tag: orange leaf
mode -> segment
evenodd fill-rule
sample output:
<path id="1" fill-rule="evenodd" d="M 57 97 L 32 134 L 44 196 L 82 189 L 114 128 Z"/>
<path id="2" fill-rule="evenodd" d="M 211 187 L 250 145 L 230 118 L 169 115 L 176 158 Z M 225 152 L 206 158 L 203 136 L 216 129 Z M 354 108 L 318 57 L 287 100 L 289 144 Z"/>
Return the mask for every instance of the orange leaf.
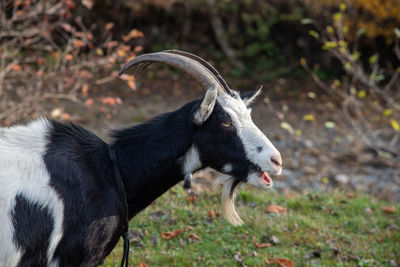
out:
<path id="1" fill-rule="evenodd" d="M 77 39 L 74 40 L 74 45 L 77 47 L 84 47 L 85 46 L 85 42 L 81 40 Z"/>
<path id="2" fill-rule="evenodd" d="M 148 267 L 148 266 L 145 262 L 141 262 L 138 267 Z"/>
<path id="3" fill-rule="evenodd" d="M 196 195 L 191 195 L 187 197 L 186 200 L 191 203 L 195 202 L 198 198 Z"/>
<path id="4" fill-rule="evenodd" d="M 128 33 L 128 34 L 121 37 L 123 40 L 123 41 L 127 42 L 133 38 L 139 38 L 144 36 L 143 32 L 136 30 L 138 29 L 134 29 L 132 30 Z"/>
<path id="5" fill-rule="evenodd" d="M 22 69 L 20 65 L 16 64 L 13 64 L 12 69 L 12 70 L 17 71 L 21 71 L 21 69 Z"/>
<path id="6" fill-rule="evenodd" d="M 68 61 L 72 60 L 73 58 L 74 57 L 70 54 L 66 54 L 68 55 L 65 55 L 65 59 Z"/>
<path id="7" fill-rule="evenodd" d="M 190 239 L 199 241 L 202 239 L 200 237 L 193 233 L 192 233 L 188 236 L 189 238 Z"/>
<path id="8" fill-rule="evenodd" d="M 209 210 L 208 212 L 208 216 L 211 218 L 215 218 L 216 216 L 216 212 L 213 210 Z"/>
<path id="9" fill-rule="evenodd" d="M 183 229 L 179 229 L 179 230 L 168 232 L 163 232 L 161 233 L 161 237 L 168 240 L 173 238 L 177 236 L 183 232 Z"/>
<path id="10" fill-rule="evenodd" d="M 137 89 L 135 82 L 131 80 L 127 81 L 128 86 L 133 90 L 136 91 Z"/>
<path id="11" fill-rule="evenodd" d="M 114 106 L 116 104 L 116 100 L 114 98 L 110 97 L 106 97 L 102 99 L 102 103 L 105 104 L 109 104 L 107 105 Z"/>
<path id="12" fill-rule="evenodd" d="M 94 1 L 92 0 L 82 0 L 82 3 L 86 8 L 91 9 L 92 9 L 94 5 Z"/>
<path id="13" fill-rule="evenodd" d="M 113 28 L 115 24 L 112 22 L 108 22 L 110 23 L 106 23 L 105 28 L 107 30 L 109 30 Z"/>
<path id="14" fill-rule="evenodd" d="M 89 85 L 88 84 L 84 84 L 81 89 L 82 93 L 83 96 L 86 97 L 88 96 Z"/>
<path id="15" fill-rule="evenodd" d="M 280 258 L 276 258 L 278 259 L 274 259 L 270 260 L 266 259 L 263 261 L 268 265 L 273 264 L 277 264 L 282 267 L 293 267 L 294 265 L 292 261 L 288 259 Z"/>
<path id="16" fill-rule="evenodd" d="M 143 46 L 137 46 L 133 49 L 135 50 L 133 51 L 137 53 L 142 51 L 143 50 Z"/>
<path id="17" fill-rule="evenodd" d="M 257 248 L 262 248 L 269 247 L 272 245 L 269 243 L 259 243 L 255 241 L 256 239 L 253 235 L 252 242 Z"/>
<path id="18" fill-rule="evenodd" d="M 382 211 L 386 213 L 391 214 L 396 212 L 396 208 L 392 206 L 385 206 L 381 207 Z"/>
<path id="19" fill-rule="evenodd" d="M 270 205 L 269 207 L 268 205 L 265 211 L 267 213 L 283 214 L 287 214 L 287 209 L 283 207 L 276 205 Z"/>
<path id="20" fill-rule="evenodd" d="M 86 100 L 85 103 L 86 106 L 91 106 L 94 102 L 95 101 L 91 98 L 90 98 Z"/>

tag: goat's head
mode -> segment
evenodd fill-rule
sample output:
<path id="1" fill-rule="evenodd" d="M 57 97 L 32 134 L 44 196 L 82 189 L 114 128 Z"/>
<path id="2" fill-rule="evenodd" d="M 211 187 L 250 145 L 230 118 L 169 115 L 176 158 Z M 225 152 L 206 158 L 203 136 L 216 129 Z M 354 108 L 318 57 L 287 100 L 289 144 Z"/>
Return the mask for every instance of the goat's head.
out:
<path id="1" fill-rule="evenodd" d="M 193 114 L 193 133 L 192 137 L 193 145 L 189 153 L 191 159 L 195 159 L 196 163 L 188 162 L 184 168 L 185 180 L 191 178 L 191 172 L 199 168 L 209 166 L 226 175 L 221 179 L 223 185 L 222 200 L 225 215 L 232 224 L 237 225 L 242 223 L 235 209 L 234 200 L 236 188 L 242 183 L 248 183 L 261 188 L 269 188 L 274 183 L 268 174 L 280 174 L 282 170 L 282 162 L 280 153 L 252 121 L 250 105 L 260 92 L 261 88 L 242 96 L 230 89 L 224 80 L 213 67 L 202 59 L 190 53 L 174 50 L 169 50 L 156 53 L 141 55 L 128 62 L 122 69 L 120 73 L 134 65 L 139 65 L 137 72 L 141 71 L 153 62 L 161 62 L 177 67 L 192 76 L 206 91 L 204 98 L 200 101 Z"/>

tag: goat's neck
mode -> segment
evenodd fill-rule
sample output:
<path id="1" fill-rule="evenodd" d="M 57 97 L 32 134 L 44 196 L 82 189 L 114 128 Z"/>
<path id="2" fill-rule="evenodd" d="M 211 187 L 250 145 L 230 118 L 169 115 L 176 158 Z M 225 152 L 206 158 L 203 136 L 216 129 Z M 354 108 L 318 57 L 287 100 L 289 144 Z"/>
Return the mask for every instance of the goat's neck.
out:
<path id="1" fill-rule="evenodd" d="M 123 177 L 127 196 L 129 212 L 129 218 L 131 218 L 150 204 L 165 192 L 184 178 L 183 160 L 191 147 L 191 125 L 190 120 L 195 101 L 174 112 L 164 114 L 146 123 L 129 128 L 115 133 L 116 140 L 113 144 L 116 150 L 118 156 L 120 169 Z"/>

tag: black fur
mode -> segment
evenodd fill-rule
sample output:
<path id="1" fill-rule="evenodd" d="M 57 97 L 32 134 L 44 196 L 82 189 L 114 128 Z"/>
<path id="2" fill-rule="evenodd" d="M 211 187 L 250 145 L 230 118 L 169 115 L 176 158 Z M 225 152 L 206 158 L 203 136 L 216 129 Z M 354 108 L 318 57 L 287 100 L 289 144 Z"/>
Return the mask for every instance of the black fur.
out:
<path id="1" fill-rule="evenodd" d="M 40 204 L 31 202 L 21 194 L 15 196 L 15 206 L 12 215 L 12 219 L 14 230 L 14 240 L 20 250 L 24 252 L 21 258 L 18 266 L 27 266 L 38 267 L 47 265 L 47 252 L 50 242 L 50 238 L 53 228 L 53 220 L 47 208 L 40 205 Z"/>
<path id="2" fill-rule="evenodd" d="M 123 207 L 117 192 L 108 155 L 108 145 L 92 133 L 73 123 L 63 124 L 52 120 L 52 129 L 49 139 L 48 149 L 45 155 L 44 160 L 51 178 L 51 184 L 64 201 L 64 230 L 63 237 L 55 252 L 55 257 L 60 260 L 60 266 L 96 266 L 102 263 L 106 255 L 112 250 L 119 238 L 121 221 L 120 216 Z"/>
<path id="3" fill-rule="evenodd" d="M 95 266 L 101 264 L 120 238 L 123 219 L 123 205 L 118 194 L 111 162 L 108 155 L 108 145 L 94 134 L 73 123 L 64 124 L 52 120 L 47 151 L 44 156 L 44 161 L 50 175 L 51 185 L 57 192 L 64 202 L 64 235 L 53 256 L 59 260 L 61 266 Z M 193 121 L 194 114 L 199 106 L 200 100 L 188 103 L 176 111 L 163 114 L 145 123 L 111 133 L 114 140 L 110 145 L 115 149 L 127 196 L 130 219 L 174 185 L 183 180 L 182 159 L 190 147 L 195 144 L 199 151 L 203 169 L 208 166 L 220 171 L 226 163 L 232 164 L 233 170 L 229 173 L 236 178 L 235 186 L 244 181 L 252 167 L 251 163 L 246 159 L 244 149 L 234 127 L 223 126 L 230 118 L 217 101 L 212 113 L 206 122 L 198 127 Z"/>

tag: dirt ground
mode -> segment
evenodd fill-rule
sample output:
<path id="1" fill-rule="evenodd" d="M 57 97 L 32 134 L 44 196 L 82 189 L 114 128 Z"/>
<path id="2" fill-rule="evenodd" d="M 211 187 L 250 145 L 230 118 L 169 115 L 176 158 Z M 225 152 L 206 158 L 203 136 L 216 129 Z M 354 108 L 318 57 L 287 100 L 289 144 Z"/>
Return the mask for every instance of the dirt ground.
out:
<path id="1" fill-rule="evenodd" d="M 287 93 L 284 88 L 300 85 L 300 81 L 291 81 L 279 80 L 265 85 L 263 91 L 253 106 L 252 116 L 255 123 L 275 145 L 282 154 L 284 171 L 282 176 L 275 177 L 274 186 L 276 190 L 293 190 L 302 191 L 325 190 L 335 188 L 345 191 L 365 191 L 395 202 L 400 202 L 400 159 L 379 157 L 365 150 L 360 142 L 342 118 L 340 109 L 326 97 L 310 98 L 308 92 L 313 89 L 296 90 L 297 93 Z M 203 90 L 194 83 L 175 74 L 170 76 L 152 77 L 148 79 L 140 79 L 137 83 L 137 90 L 133 91 L 120 81 L 116 81 L 99 87 L 94 86 L 89 93 L 89 98 L 94 100 L 93 104 L 77 103 L 66 100 L 53 100 L 46 104 L 50 113 L 45 116 L 54 117 L 60 119 L 66 118 L 77 122 L 85 126 L 107 140 L 107 132 L 111 129 L 118 129 L 140 123 L 158 114 L 175 110 L 189 101 L 201 98 Z M 122 103 L 108 103 L 104 101 L 105 97 L 119 98 Z M 197 176 L 217 175 L 211 171 L 202 172 Z M 336 123 L 333 128 L 325 125 L 327 121 Z M 303 115 L 312 115 L 313 120 L 305 120 Z M 250 90 L 240 88 L 242 93 Z"/>

